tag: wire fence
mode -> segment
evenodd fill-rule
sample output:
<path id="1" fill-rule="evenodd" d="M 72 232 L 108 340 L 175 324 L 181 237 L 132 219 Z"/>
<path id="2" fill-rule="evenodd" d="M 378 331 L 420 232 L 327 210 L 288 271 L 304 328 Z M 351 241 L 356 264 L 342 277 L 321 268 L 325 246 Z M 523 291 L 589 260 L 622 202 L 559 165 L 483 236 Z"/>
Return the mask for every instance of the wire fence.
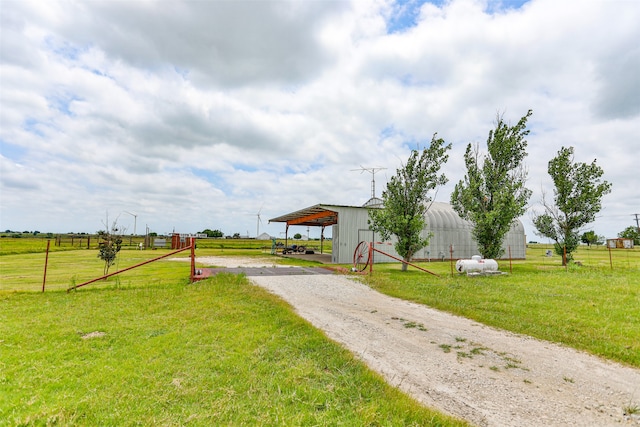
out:
<path id="1" fill-rule="evenodd" d="M 573 264 L 592 267 L 623 268 L 636 268 L 640 269 L 640 247 L 628 248 L 611 248 L 604 245 L 581 245 L 573 254 Z M 562 255 L 556 254 L 554 248 L 554 244 L 529 244 L 527 247 L 527 259 L 545 265 L 552 266 L 562 262 Z"/>

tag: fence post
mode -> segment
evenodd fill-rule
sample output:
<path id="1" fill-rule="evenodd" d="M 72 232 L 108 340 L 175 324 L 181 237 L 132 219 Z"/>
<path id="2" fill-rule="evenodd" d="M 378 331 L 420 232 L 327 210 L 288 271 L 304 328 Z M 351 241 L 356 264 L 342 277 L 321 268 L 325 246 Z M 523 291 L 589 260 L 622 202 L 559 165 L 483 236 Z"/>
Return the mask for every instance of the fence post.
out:
<path id="1" fill-rule="evenodd" d="M 191 268 L 190 281 L 192 282 L 194 281 L 195 273 L 195 243 L 196 239 L 195 238 L 191 238 Z"/>
<path id="2" fill-rule="evenodd" d="M 450 259 L 451 275 L 453 278 L 454 274 L 453 257 L 453 246 L 454 245 L 450 244 Z"/>
<path id="3" fill-rule="evenodd" d="M 46 277 L 48 262 L 49 251 L 50 245 L 50 241 L 48 238 L 47 243 L 46 254 L 44 270 L 43 278 L 42 291 L 44 294 L 45 290 Z"/>

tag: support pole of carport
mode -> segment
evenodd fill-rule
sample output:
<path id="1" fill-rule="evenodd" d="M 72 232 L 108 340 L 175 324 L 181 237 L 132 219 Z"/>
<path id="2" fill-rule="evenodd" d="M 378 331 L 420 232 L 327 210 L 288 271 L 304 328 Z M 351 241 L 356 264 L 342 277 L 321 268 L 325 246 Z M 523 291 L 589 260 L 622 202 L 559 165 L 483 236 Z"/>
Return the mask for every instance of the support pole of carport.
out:
<path id="1" fill-rule="evenodd" d="M 323 254 L 324 235 L 324 233 L 325 225 L 324 227 L 324 224 L 321 228 L 321 240 L 320 253 Z"/>
<path id="2" fill-rule="evenodd" d="M 288 234 L 289 224 L 287 221 L 286 225 L 285 236 L 285 251 L 288 247 Z"/>

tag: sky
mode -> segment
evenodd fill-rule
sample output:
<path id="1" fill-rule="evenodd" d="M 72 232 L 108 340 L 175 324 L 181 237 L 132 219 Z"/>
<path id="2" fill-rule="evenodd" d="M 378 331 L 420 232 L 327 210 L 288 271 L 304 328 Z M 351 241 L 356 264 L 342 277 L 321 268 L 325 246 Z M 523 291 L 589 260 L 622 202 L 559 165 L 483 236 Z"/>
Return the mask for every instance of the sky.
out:
<path id="1" fill-rule="evenodd" d="M 534 191 L 522 220 L 529 240 L 537 240 L 531 220 L 533 212 L 540 212 L 542 195 L 553 196 L 553 185 L 546 166 L 563 146 L 575 148 L 575 162 L 598 163 L 612 187 L 595 222 L 584 228 L 610 238 L 636 222 L 633 214 L 640 213 L 640 24 L 640 2 L 633 0 L 554 0 L 262 1 L 152 1 L 0 0 L 0 230 L 95 233 L 114 221 L 127 233 L 192 233 L 207 229 L 252 236 L 265 232 L 280 238 L 286 226 L 268 220 L 315 204 L 362 205 L 371 197 L 371 173 L 362 168 L 382 168 L 375 173 L 376 197 L 414 149 L 426 148 L 435 133 L 453 146 L 442 170 L 450 181 L 433 194 L 436 201 L 448 202 L 453 187 L 466 174 L 463 157 L 467 144 L 479 144 L 481 152 L 498 115 L 513 125 L 531 109 L 528 125 L 527 187 Z M 304 227 L 291 227 L 290 233 L 308 234 Z M 319 237 L 320 230 L 310 229 L 311 238 Z"/>

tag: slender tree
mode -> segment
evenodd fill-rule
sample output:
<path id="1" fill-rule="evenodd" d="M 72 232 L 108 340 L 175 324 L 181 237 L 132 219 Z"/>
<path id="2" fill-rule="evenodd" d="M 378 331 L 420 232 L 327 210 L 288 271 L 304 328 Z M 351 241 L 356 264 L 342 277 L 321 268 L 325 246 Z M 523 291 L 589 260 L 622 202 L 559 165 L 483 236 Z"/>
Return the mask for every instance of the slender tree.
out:
<path id="1" fill-rule="evenodd" d="M 499 115 L 495 129 L 490 131 L 487 141 L 487 154 L 481 159 L 479 147 L 468 144 L 465 154 L 466 176 L 455 187 L 451 197 L 452 206 L 460 216 L 473 224 L 473 236 L 477 243 L 481 255 L 485 258 L 499 258 L 505 252 L 502 247 L 504 239 L 514 221 L 525 212 L 526 207 L 532 191 L 525 187 L 527 171 L 523 163 L 526 153 L 527 142 L 525 138 L 530 132 L 526 128 L 527 119 L 533 114 L 530 109 L 514 126 L 507 125 Z"/>
<path id="2" fill-rule="evenodd" d="M 448 159 L 447 151 L 451 148 L 451 144 L 445 144 L 445 141 L 434 134 L 429 147 L 423 149 L 421 153 L 417 150 L 412 151 L 406 164 L 396 170 L 396 175 L 392 177 L 382 195 L 383 208 L 369 208 L 369 225 L 371 230 L 380 234 L 381 238 L 388 241 L 394 235 L 396 239 L 395 248 L 397 252 L 406 262 L 410 262 L 415 253 L 428 244 L 430 236 L 424 236 L 423 231 L 426 225 L 425 216 L 432 200 L 428 192 L 444 184 L 448 181 L 445 175 L 440 173 L 440 169 Z M 407 264 L 403 263 L 402 270 L 407 270 Z"/>
<path id="3" fill-rule="evenodd" d="M 594 221 L 597 213 L 601 210 L 601 198 L 611 192 L 611 184 L 601 179 L 604 173 L 603 169 L 596 164 L 596 160 L 589 164 L 574 161 L 574 149 L 562 147 L 556 156 L 548 164 L 548 172 L 555 184 L 553 201 L 548 201 L 543 193 L 542 203 L 545 213 L 534 215 L 533 222 L 539 235 L 554 240 L 554 248 L 556 253 L 563 256 L 563 266 L 574 258 L 572 254 L 577 248 L 580 241 L 579 232 L 582 227 Z"/>
<path id="4" fill-rule="evenodd" d="M 98 246 L 99 250 L 97 257 L 104 261 L 104 275 L 107 275 L 110 267 L 115 264 L 117 255 L 121 249 L 123 240 L 122 235 L 125 231 L 125 229 L 120 230 L 117 225 L 117 217 L 109 229 L 108 222 L 108 213 L 105 224 L 106 231 L 101 230 L 97 232 L 99 240 Z"/>

